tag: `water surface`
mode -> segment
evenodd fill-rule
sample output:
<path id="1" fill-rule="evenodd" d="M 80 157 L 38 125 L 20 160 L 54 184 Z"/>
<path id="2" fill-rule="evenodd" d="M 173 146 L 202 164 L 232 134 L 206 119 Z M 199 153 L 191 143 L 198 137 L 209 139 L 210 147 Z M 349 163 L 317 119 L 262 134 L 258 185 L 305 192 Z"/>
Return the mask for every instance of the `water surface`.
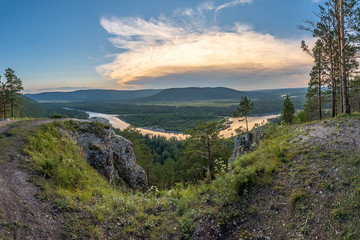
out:
<path id="1" fill-rule="evenodd" d="M 98 117 L 107 119 L 114 128 L 118 128 L 122 130 L 126 128 L 131 125 L 118 118 L 117 115 L 107 114 L 92 112 L 85 112 L 88 113 L 90 118 L 94 117 Z M 228 118 L 229 127 L 219 133 L 224 136 L 222 137 L 228 138 L 236 135 L 237 134 L 235 130 L 241 127 L 244 129 L 247 127 L 245 121 L 238 121 L 238 119 L 232 118 Z M 173 133 L 153 130 L 149 129 L 141 128 L 135 128 L 138 130 L 144 135 L 148 134 L 152 136 L 159 136 L 164 137 L 167 139 L 174 137 L 179 140 L 184 140 L 186 137 L 186 135 L 179 133 Z M 267 115 L 263 116 L 248 117 L 248 125 L 250 130 L 257 124 L 262 124 L 267 123 L 268 119 L 273 118 L 280 115 Z"/>

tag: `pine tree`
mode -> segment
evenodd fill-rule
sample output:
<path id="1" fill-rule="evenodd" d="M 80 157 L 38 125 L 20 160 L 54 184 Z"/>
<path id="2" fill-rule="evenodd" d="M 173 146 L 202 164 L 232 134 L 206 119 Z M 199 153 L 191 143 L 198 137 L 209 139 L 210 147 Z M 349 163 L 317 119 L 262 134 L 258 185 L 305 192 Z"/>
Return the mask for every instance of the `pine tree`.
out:
<path id="1" fill-rule="evenodd" d="M 349 95 L 348 97 L 349 86 L 354 77 L 354 72 L 358 67 L 357 54 L 360 37 L 360 2 L 357 0 L 325 0 L 323 5 L 319 5 L 320 12 L 314 14 L 320 19 L 317 22 L 307 21 L 308 27 L 299 26 L 300 29 L 310 31 L 317 40 L 322 42 L 322 58 L 315 61 L 315 65 L 320 59 L 323 66 L 323 74 L 322 79 L 324 84 L 328 86 L 328 91 L 331 95 L 332 107 L 332 116 L 334 116 L 339 112 L 346 113 L 350 113 Z M 302 46 L 306 46 L 303 41 Z M 321 99 L 319 96 L 318 98 L 320 103 Z M 322 117 L 319 110 L 320 118 Z"/>
<path id="2" fill-rule="evenodd" d="M 324 86 L 325 80 L 324 75 L 325 77 L 325 68 L 324 45 L 323 43 L 320 39 L 316 41 L 315 46 L 312 50 L 310 50 L 303 40 L 302 45 L 302 49 L 314 58 L 315 65 L 313 67 L 310 73 L 310 79 L 308 91 L 307 95 L 314 93 L 317 95 L 316 100 L 317 101 L 319 118 L 321 121 L 322 117 L 322 87 Z M 307 96 L 308 99 L 314 97 L 312 96 Z M 312 91 L 313 88 L 317 89 L 315 90 L 317 91 Z"/>
<path id="3" fill-rule="evenodd" d="M 213 122 L 203 123 L 199 122 L 197 126 L 184 132 L 189 135 L 185 142 L 185 153 L 192 162 L 200 176 L 204 176 L 201 173 L 208 169 L 209 175 L 211 180 L 215 180 L 215 175 L 218 162 L 216 160 L 222 159 L 226 165 L 227 162 L 229 149 L 226 145 L 224 140 L 220 134 L 221 129 L 225 128 L 224 120 L 219 122 Z M 226 158 L 222 157 L 226 156 Z"/>
<path id="4" fill-rule="evenodd" d="M 239 121 L 246 121 L 246 131 L 249 131 L 248 126 L 248 120 L 247 118 L 251 111 L 254 107 L 254 103 L 252 103 L 250 99 L 249 100 L 246 96 L 242 96 L 239 106 L 238 105 L 236 111 L 234 111 L 233 115 L 235 118 L 239 118 Z"/>
<path id="5" fill-rule="evenodd" d="M 2 114 L 2 118 L 5 119 L 7 118 L 7 114 L 6 109 L 7 111 L 6 104 L 6 83 L 4 83 L 0 81 L 1 95 L 1 106 Z M 0 75 L 0 79 L 1 81 L 1 77 Z"/>
<path id="6" fill-rule="evenodd" d="M 288 95 L 287 95 L 285 99 L 284 99 L 281 116 L 284 123 L 288 124 L 292 124 L 294 116 L 295 110 L 294 111 L 294 106 L 290 99 Z"/>
<path id="7" fill-rule="evenodd" d="M 9 68 L 5 70 L 5 76 L 7 80 L 6 85 L 6 98 L 8 99 L 10 106 L 11 113 L 11 117 L 14 117 L 14 107 L 20 105 L 21 98 L 20 97 L 21 94 L 20 91 L 23 90 L 22 81 L 15 74 L 14 70 L 13 70 Z"/>

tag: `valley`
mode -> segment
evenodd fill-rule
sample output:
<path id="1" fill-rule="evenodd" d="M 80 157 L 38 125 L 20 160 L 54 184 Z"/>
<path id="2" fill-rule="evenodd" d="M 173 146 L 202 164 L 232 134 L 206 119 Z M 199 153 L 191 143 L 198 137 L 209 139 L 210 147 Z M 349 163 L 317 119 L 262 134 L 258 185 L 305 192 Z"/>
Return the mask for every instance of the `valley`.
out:
<path id="1" fill-rule="evenodd" d="M 174 138 L 178 140 L 186 140 L 186 135 L 179 133 L 174 133 L 163 130 L 140 128 L 136 128 L 140 133 L 144 135 L 164 137 L 168 139 Z M 116 115 L 92 112 L 86 112 L 89 116 L 89 118 L 103 118 L 108 120 L 113 127 L 123 130 L 131 125 L 122 120 Z M 245 121 L 240 121 L 235 118 L 228 118 L 227 120 L 229 123 L 228 127 L 219 133 L 225 138 L 229 138 L 237 135 L 236 129 L 240 128 L 245 128 Z M 276 118 L 280 115 L 266 115 L 264 116 L 259 116 L 249 117 L 248 120 L 249 128 L 252 129 L 258 125 L 262 125 L 267 123 L 269 119 Z"/>
<path id="2" fill-rule="evenodd" d="M 172 88 L 174 89 L 156 90 L 142 90 L 126 91 L 104 90 L 84 90 L 72 92 L 51 92 L 36 94 L 27 94 L 26 96 L 40 102 L 45 106 L 51 108 L 67 108 L 90 112 L 98 112 L 104 114 L 117 115 L 122 120 L 138 128 L 147 129 L 162 129 L 168 132 L 182 132 L 194 126 L 200 121 L 204 122 L 215 121 L 234 116 L 232 115 L 242 96 L 250 97 L 254 103 L 254 108 L 251 113 L 251 117 L 258 117 L 258 123 L 262 122 L 261 116 L 278 115 L 281 111 L 282 102 L 285 95 L 289 95 L 294 103 L 295 109 L 301 109 L 305 101 L 305 95 L 306 89 L 302 88 L 282 89 L 247 91 L 240 91 L 228 88 Z M 227 136 L 231 136 L 231 132 L 227 132 Z M 146 95 L 148 97 L 139 97 Z"/>

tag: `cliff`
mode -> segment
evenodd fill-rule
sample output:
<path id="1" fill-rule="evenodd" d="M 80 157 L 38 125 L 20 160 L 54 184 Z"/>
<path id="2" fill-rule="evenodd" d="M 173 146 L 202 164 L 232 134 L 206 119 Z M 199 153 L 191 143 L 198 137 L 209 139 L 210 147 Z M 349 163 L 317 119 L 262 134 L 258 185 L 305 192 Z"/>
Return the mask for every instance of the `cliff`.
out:
<path id="1" fill-rule="evenodd" d="M 111 129 L 111 125 L 99 121 L 85 122 L 87 121 L 76 122 L 72 121 L 73 126 L 71 127 L 72 131 L 62 128 L 68 134 L 81 146 L 87 162 L 101 174 L 107 178 L 110 184 L 117 182 L 118 183 L 125 183 L 132 188 L 142 190 L 146 190 L 147 186 L 147 179 L 144 169 L 136 164 L 136 158 L 130 141 L 118 135 Z"/>

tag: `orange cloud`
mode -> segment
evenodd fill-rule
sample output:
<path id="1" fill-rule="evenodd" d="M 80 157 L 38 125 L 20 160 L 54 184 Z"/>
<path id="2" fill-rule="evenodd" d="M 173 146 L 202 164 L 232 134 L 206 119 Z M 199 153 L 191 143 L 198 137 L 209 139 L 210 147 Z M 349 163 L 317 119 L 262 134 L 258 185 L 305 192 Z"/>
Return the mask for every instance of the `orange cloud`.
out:
<path id="1" fill-rule="evenodd" d="M 246 25 L 238 24 L 230 31 L 226 31 L 214 26 L 207 27 L 202 24 L 180 24 L 163 17 L 163 18 L 146 20 L 138 18 L 122 18 L 101 19 L 101 24 L 109 34 L 116 35 L 109 40 L 117 47 L 126 51 L 115 55 L 112 62 L 96 67 L 97 71 L 108 79 L 115 80 L 123 86 L 131 86 L 133 81 L 162 77 L 173 74 L 183 74 L 200 71 L 204 72 L 209 71 L 229 72 L 237 74 L 255 74 L 259 71 L 270 74 L 274 72 L 289 71 L 302 71 L 312 65 L 313 60 L 300 50 L 300 39 L 280 39 L 268 34 L 264 34 L 256 32 Z M 188 9 L 183 12 L 186 16 L 195 15 Z M 234 1 L 234 3 L 245 3 L 250 1 Z"/>

